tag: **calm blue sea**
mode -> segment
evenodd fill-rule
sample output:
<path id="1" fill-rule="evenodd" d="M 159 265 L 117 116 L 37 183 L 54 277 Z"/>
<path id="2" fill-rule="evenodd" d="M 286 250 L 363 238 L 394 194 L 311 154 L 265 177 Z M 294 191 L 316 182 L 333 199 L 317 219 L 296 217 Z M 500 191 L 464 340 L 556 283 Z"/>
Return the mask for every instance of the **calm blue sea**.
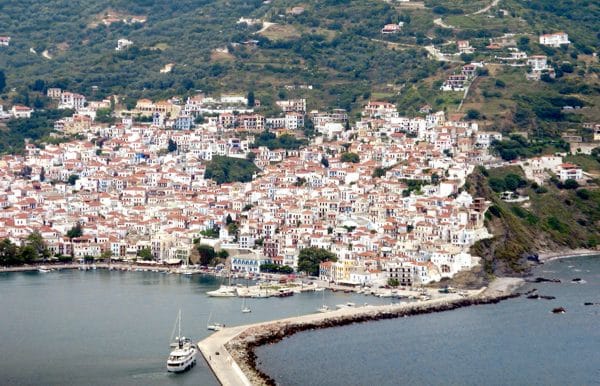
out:
<path id="1" fill-rule="evenodd" d="M 563 280 L 561 284 L 551 283 L 528 284 L 524 290 L 537 288 L 540 294 L 557 296 L 555 300 L 534 300 L 519 298 L 492 305 L 475 306 L 442 313 L 424 315 L 300 333 L 292 336 L 279 343 L 262 347 L 257 350 L 260 367 L 282 385 L 544 385 L 600 385 L 600 305 L 584 306 L 584 302 L 600 303 L 600 257 L 582 257 L 554 261 L 538 267 L 536 275 Z M 566 314 L 552 314 L 551 309 L 561 306 L 566 307 Z M 584 284 L 571 283 L 572 278 L 583 278 Z"/>
<path id="2" fill-rule="evenodd" d="M 358 303 L 367 301 L 374 304 L 390 301 L 361 295 L 338 293 L 306 293 L 287 298 L 250 299 L 246 302 L 253 312 L 249 314 L 241 314 L 242 300 L 237 298 L 208 298 L 206 292 L 217 288 L 221 283 L 217 279 L 206 276 L 183 276 L 149 272 L 90 271 L 67 270 L 47 273 L 0 273 L 0 385 L 218 385 L 216 380 L 201 357 L 197 366 L 187 373 L 178 375 L 166 373 L 166 359 L 169 353 L 169 341 L 178 310 L 183 310 L 183 333 L 198 341 L 210 334 L 206 327 L 210 314 L 213 322 L 236 325 L 304 314 L 313 312 L 322 304 L 324 295 L 328 304 L 336 304 L 352 301 Z"/>

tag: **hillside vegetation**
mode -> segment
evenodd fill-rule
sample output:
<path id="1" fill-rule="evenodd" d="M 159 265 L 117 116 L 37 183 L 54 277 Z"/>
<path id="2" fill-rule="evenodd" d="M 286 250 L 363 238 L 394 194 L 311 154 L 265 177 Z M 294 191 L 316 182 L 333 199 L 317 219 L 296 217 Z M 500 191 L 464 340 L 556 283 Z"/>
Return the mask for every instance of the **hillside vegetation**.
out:
<path id="1" fill-rule="evenodd" d="M 439 82 L 457 67 L 451 63 L 442 64 L 428 58 L 424 47 L 433 44 L 450 50 L 457 39 L 469 39 L 477 52 L 461 59 L 468 61 L 490 56 L 484 50 L 490 38 L 512 33 L 526 37 L 529 42 L 520 42 L 520 47 L 530 54 L 546 53 L 559 68 L 568 59 L 573 70 L 553 85 L 532 84 L 523 81 L 524 71 L 491 71 L 492 76 L 473 92 L 464 109 L 481 108 L 490 125 L 513 126 L 533 117 L 548 118 L 531 110 L 540 95 L 558 94 L 578 97 L 590 112 L 598 103 L 597 62 L 590 58 L 599 45 L 599 3 L 591 1 L 549 0 L 522 1 L 503 0 L 486 12 L 475 15 L 492 1 L 471 1 L 427 0 L 423 8 L 376 0 L 276 0 L 266 4 L 259 0 L 213 0 L 166 2 L 151 0 L 102 0 L 91 2 L 22 0 L 18 2 L 3 1 L 0 16 L 1 33 L 12 37 L 10 47 L 0 48 L 0 68 L 7 74 L 8 90 L 16 87 L 16 92 L 5 96 L 19 103 L 35 100 L 22 95 L 36 89 L 33 85 L 37 79 L 47 86 L 58 86 L 96 98 L 117 94 L 131 98 L 143 96 L 156 99 L 176 95 L 184 96 L 200 90 L 210 93 L 255 91 L 265 107 L 272 106 L 274 99 L 295 96 L 309 97 L 309 108 L 342 108 L 353 111 L 372 98 L 397 102 L 402 112 L 413 113 L 424 103 L 452 112 L 459 104 L 463 95 L 439 92 Z M 537 33 L 566 30 L 574 44 L 566 51 L 537 46 Z M 404 22 L 401 32 L 391 35 L 381 35 L 383 24 Z M 117 39 L 127 38 L 135 44 L 126 51 L 115 51 Z M 560 120 L 575 122 L 581 119 L 565 114 Z M 159 73 L 166 64 L 175 65 L 170 73 Z M 453 28 L 446 28 L 434 23 L 437 18 Z M 496 87 L 496 74 L 506 87 Z M 242 17 L 252 20 L 250 24 L 237 22 Z M 582 81 L 590 85 L 586 88 L 579 88 Z M 313 89 L 295 87 L 309 84 Z"/>
<path id="2" fill-rule="evenodd" d="M 480 241 L 472 249 L 475 254 L 484 257 L 484 268 L 488 274 L 524 272 L 527 257 L 543 251 L 554 251 L 562 249 L 595 248 L 600 244 L 600 192 L 595 185 L 568 190 L 564 185 L 552 183 L 542 186 L 526 181 L 520 167 L 505 167 L 488 170 L 479 167 L 470 177 L 466 186 L 472 195 L 484 197 L 492 203 L 486 215 L 486 224 L 495 237 Z M 523 195 L 529 197 L 528 201 L 517 203 L 510 203 L 501 199 L 499 192 L 506 190 L 518 191 Z"/>

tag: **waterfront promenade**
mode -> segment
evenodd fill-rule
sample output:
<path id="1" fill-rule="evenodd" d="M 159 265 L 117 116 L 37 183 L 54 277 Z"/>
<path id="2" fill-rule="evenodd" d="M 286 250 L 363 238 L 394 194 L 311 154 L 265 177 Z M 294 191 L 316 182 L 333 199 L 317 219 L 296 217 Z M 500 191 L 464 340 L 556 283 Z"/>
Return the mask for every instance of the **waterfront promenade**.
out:
<path id="1" fill-rule="evenodd" d="M 523 283 L 523 279 L 513 278 L 498 278 L 489 287 L 474 291 L 470 291 L 467 296 L 452 294 L 426 301 L 377 306 L 350 307 L 324 313 L 317 313 L 248 325 L 224 328 L 198 343 L 199 348 L 209 366 L 221 384 L 225 386 L 243 386 L 259 384 L 263 384 L 264 380 L 242 359 L 247 355 L 247 342 L 254 342 L 264 335 L 281 331 L 291 326 L 298 330 L 304 325 L 316 326 L 333 325 L 344 320 L 374 320 L 383 315 L 397 315 L 408 314 L 412 311 L 439 310 L 468 300 L 485 299 L 495 299 L 510 295 Z"/>

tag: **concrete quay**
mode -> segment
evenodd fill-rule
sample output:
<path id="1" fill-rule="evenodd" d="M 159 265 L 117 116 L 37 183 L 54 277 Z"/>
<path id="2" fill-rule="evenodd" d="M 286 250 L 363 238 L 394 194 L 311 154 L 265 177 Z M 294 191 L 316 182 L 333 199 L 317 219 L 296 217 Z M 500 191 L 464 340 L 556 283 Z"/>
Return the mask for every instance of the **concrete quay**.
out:
<path id="1" fill-rule="evenodd" d="M 310 329 L 331 327 L 353 323 L 406 316 L 423 313 L 443 311 L 478 304 L 494 303 L 513 296 L 514 291 L 523 283 L 523 279 L 511 278 L 496 279 L 488 288 L 469 292 L 468 297 L 457 294 L 448 294 L 440 298 L 424 301 L 375 306 L 350 307 L 324 313 L 317 313 L 248 325 L 224 328 L 198 343 L 199 348 L 209 366 L 220 383 L 225 386 L 242 386 L 272 384 L 272 380 L 256 369 L 253 348 L 269 342 L 273 342 L 293 333 Z"/>

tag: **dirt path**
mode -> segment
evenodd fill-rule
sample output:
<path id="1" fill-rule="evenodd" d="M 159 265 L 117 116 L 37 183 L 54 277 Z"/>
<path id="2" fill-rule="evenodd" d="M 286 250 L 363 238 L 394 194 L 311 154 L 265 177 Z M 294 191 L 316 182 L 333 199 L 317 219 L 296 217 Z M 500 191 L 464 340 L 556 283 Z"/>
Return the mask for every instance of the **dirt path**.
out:
<path id="1" fill-rule="evenodd" d="M 499 1 L 500 0 L 494 0 L 492 3 L 485 7 L 471 14 L 470 14 L 466 16 L 476 15 L 484 13 L 488 11 L 492 8 L 498 5 Z"/>
<path id="2" fill-rule="evenodd" d="M 433 23 L 443 28 L 453 29 L 456 28 L 443 22 L 442 18 L 436 18 L 438 19 L 434 19 Z"/>

